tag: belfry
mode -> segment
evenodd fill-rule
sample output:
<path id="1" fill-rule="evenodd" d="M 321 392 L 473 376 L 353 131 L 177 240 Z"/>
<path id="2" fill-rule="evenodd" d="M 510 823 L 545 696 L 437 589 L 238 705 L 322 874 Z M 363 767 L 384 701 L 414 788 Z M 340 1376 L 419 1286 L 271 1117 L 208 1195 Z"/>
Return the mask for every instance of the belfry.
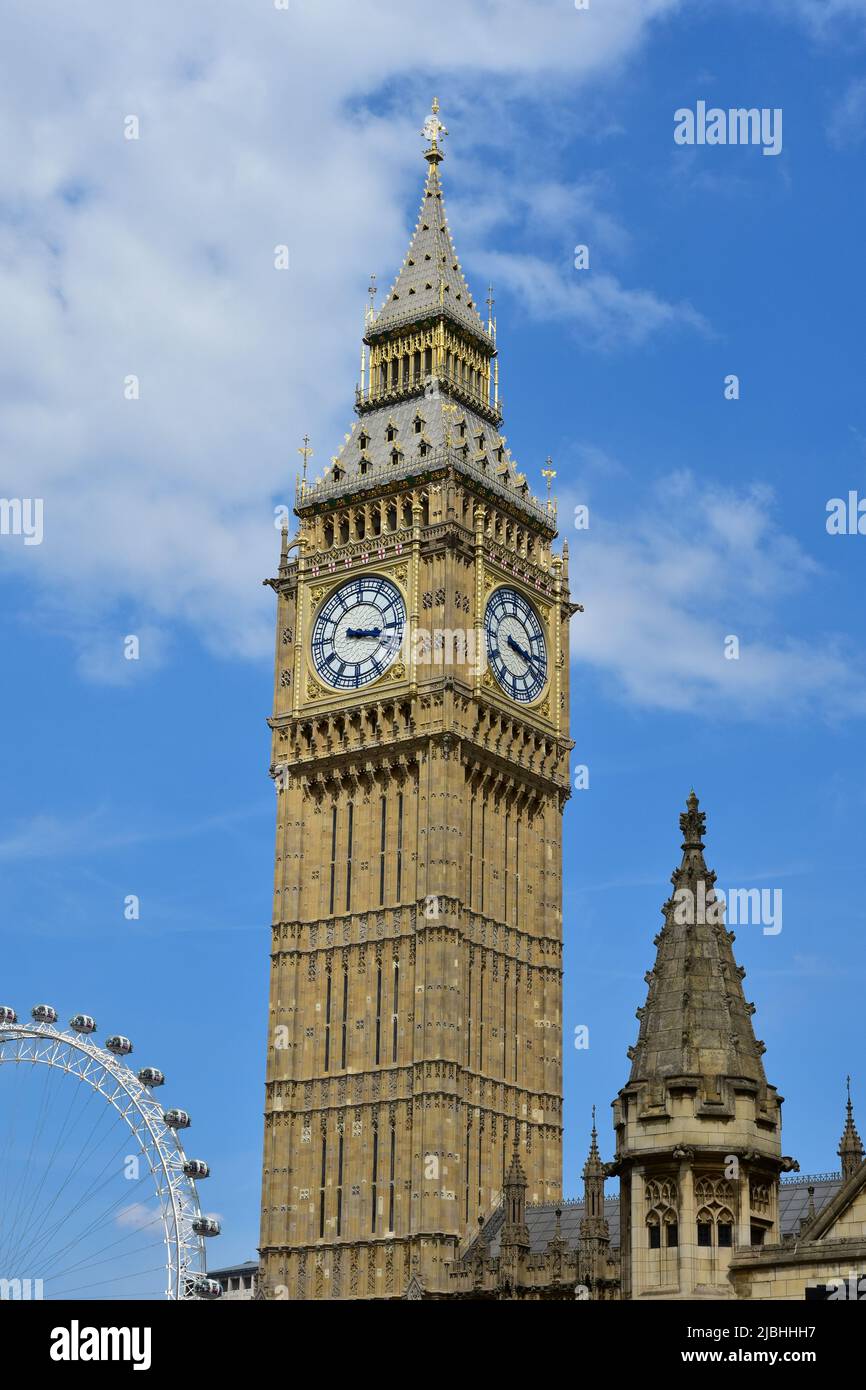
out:
<path id="1" fill-rule="evenodd" d="M 278 575 L 269 581 L 278 598 L 271 771 L 278 789 L 261 1233 L 261 1279 L 265 1296 L 304 1299 L 401 1298 L 412 1283 L 430 1292 L 447 1286 L 446 1264 L 520 1178 L 529 1202 L 556 1202 L 561 1196 L 562 1060 L 562 812 L 569 793 L 569 598 L 566 548 L 557 556 L 555 504 L 534 497 L 503 436 L 493 298 L 483 321 L 456 255 L 444 209 L 440 172 L 443 130 L 436 102 L 425 126 L 427 172 L 418 220 L 405 261 L 379 313 L 368 310 L 352 431 L 320 478 L 301 481 L 296 498 L 297 538 L 284 534 Z"/>

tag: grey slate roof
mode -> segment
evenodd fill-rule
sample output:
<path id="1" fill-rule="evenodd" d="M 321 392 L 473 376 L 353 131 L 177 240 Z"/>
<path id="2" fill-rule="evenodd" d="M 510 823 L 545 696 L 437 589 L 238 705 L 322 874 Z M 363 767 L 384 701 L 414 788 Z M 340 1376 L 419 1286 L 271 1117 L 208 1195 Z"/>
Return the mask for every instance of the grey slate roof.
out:
<path id="1" fill-rule="evenodd" d="M 755 1038 L 750 1006 L 744 996 L 741 972 L 733 955 L 732 934 L 726 931 L 715 903 L 715 874 L 708 870 L 702 851 L 706 817 L 693 790 L 679 824 L 683 833 L 683 860 L 672 879 L 674 892 L 665 905 L 665 924 L 657 939 L 657 960 L 648 976 L 647 1002 L 639 1012 L 640 1026 L 638 1040 L 631 1052 L 633 1060 L 629 1083 L 662 1081 L 672 1076 L 697 1075 L 713 1079 L 717 1077 L 746 1078 L 754 1083 L 763 1097 L 767 1091 L 761 1046 Z M 682 908 L 694 905 L 688 916 Z M 706 911 L 697 910 L 705 901 Z"/>
<path id="2" fill-rule="evenodd" d="M 516 466 L 498 429 L 475 413 L 470 407 L 451 401 L 434 380 L 431 394 L 397 402 L 369 412 L 355 422 L 336 456 L 337 465 L 351 474 L 360 474 L 363 458 L 369 467 L 377 469 L 390 467 L 395 447 L 407 461 L 419 458 L 422 441 L 430 450 L 439 451 L 445 447 L 449 433 L 453 447 L 469 446 L 467 456 L 470 462 L 480 455 L 487 457 L 489 474 L 513 486 L 518 476 Z M 390 442 L 387 437 L 389 426 L 396 426 L 396 438 Z M 365 451 L 361 450 L 360 441 L 365 436 L 370 440 Z M 423 421 L 421 433 L 415 431 L 415 421 L 419 418 Z M 496 452 L 502 445 L 503 461 L 498 463 Z M 325 477 L 333 477 L 333 462 L 325 472 Z M 465 425 L 465 436 L 460 435 L 461 423 Z M 456 409 L 443 409 L 456 404 Z"/>
<path id="3" fill-rule="evenodd" d="M 409 315 L 416 317 L 443 311 L 474 334 L 489 340 L 458 259 L 446 217 L 437 160 L 431 160 L 418 218 L 409 249 L 396 279 L 381 309 L 367 332 L 371 338 L 398 325 Z"/>
<path id="4" fill-rule="evenodd" d="M 793 1183 L 781 1182 L 780 1187 L 780 1215 L 783 1236 L 798 1231 L 800 1218 L 806 1216 L 808 1209 L 808 1186 L 815 1186 L 814 1199 L 816 1212 L 821 1210 L 835 1195 L 841 1185 L 841 1177 L 811 1178 L 806 1176 Z M 529 1230 L 531 1253 L 542 1254 L 555 1233 L 557 1203 L 546 1203 L 526 1206 L 526 1222 Z M 584 1203 L 573 1201 L 561 1203 L 561 1234 L 571 1248 L 578 1244 L 580 1222 L 584 1214 Z M 492 1256 L 498 1256 L 500 1248 L 500 1233 L 504 1218 L 504 1209 L 500 1206 L 492 1215 L 484 1227 L 484 1235 Z M 620 1243 L 620 1211 L 618 1198 L 605 1198 L 604 1214 L 609 1226 L 612 1248 L 618 1248 Z"/>

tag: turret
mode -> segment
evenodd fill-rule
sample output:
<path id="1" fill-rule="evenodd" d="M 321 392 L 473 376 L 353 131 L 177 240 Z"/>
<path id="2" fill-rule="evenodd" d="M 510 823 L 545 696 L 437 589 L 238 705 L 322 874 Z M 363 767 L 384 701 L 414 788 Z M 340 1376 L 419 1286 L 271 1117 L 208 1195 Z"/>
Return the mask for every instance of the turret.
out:
<path id="1" fill-rule="evenodd" d="M 846 1119 L 841 1140 L 837 1152 L 840 1156 L 843 1180 L 850 1178 L 860 1167 L 864 1160 L 864 1148 L 854 1122 L 850 1084 L 851 1080 L 850 1075 L 847 1079 L 847 1096 Z"/>
<path id="2" fill-rule="evenodd" d="M 716 876 L 704 861 L 705 814 L 692 790 L 681 818 L 683 859 L 672 877 L 674 892 L 663 907 L 664 926 L 655 939 L 656 963 L 645 977 L 649 989 L 645 1005 L 636 1011 L 640 1024 L 637 1042 L 629 1051 L 631 1074 L 613 1106 L 617 1141 L 616 1167 L 621 1177 L 623 1296 L 730 1297 L 727 1269 L 733 1246 L 779 1242 L 778 1174 L 797 1166 L 781 1154 L 781 1098 L 767 1081 L 763 1064 L 764 1044 L 755 1037 L 752 1022 L 754 1006 L 746 1001 L 742 983 L 745 973 L 733 956 L 734 933 L 725 929 L 725 901 L 715 890 Z"/>

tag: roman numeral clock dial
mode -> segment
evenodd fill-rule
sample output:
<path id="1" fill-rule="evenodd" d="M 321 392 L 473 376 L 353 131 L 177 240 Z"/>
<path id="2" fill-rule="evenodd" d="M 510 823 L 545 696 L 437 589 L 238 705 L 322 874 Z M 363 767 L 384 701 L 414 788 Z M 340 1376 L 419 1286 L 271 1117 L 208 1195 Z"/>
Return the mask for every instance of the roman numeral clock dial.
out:
<path id="1" fill-rule="evenodd" d="M 491 596 L 485 612 L 485 630 L 488 663 L 495 678 L 505 693 L 516 702 L 529 703 L 540 695 L 547 682 L 547 651 L 542 627 L 534 610 L 527 600 L 514 588 L 502 587 Z"/>
<path id="2" fill-rule="evenodd" d="M 397 587 L 385 578 L 365 577 L 351 579 L 336 589 L 326 600 L 315 619 L 311 641 L 311 655 L 317 674 L 324 683 L 333 689 L 350 690 L 361 688 L 382 675 L 392 663 L 401 646 L 406 619 L 405 605 Z"/>

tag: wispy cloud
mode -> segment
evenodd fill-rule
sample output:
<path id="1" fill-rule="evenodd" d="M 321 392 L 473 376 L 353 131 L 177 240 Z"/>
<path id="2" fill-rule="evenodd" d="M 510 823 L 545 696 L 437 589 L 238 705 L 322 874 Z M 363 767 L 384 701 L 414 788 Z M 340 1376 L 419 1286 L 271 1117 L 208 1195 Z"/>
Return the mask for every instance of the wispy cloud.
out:
<path id="1" fill-rule="evenodd" d="M 47 815 L 35 816 L 23 821 L 0 838 L 0 861 L 9 863 L 38 859 L 55 859 L 71 855 L 79 858 L 142 844 L 180 841 L 221 830 L 229 830 L 236 825 L 263 814 L 263 804 L 234 810 L 195 821 L 161 825 L 157 828 L 139 828 L 115 829 L 117 818 L 106 808 L 99 808 L 80 818 L 70 819 Z"/>
<path id="2" fill-rule="evenodd" d="M 122 614 L 135 611 L 156 652 L 160 627 L 183 627 L 219 655 L 268 659 L 272 648 L 272 611 L 260 582 L 277 563 L 272 506 L 291 497 L 300 435 L 310 432 L 321 468 L 349 421 L 367 275 L 375 267 L 382 283 L 406 251 L 406 194 L 422 180 L 418 127 L 433 92 L 431 74 L 447 72 L 456 167 L 490 143 L 489 107 L 478 112 L 478 81 L 495 91 L 500 122 L 519 95 L 540 108 L 555 89 L 571 102 L 582 83 L 616 75 L 679 0 L 621 0 L 583 15 L 558 0 L 504 0 L 466 0 L 449 8 L 448 22 L 419 25 L 419 9 L 402 1 L 294 0 L 288 11 L 216 1 L 203 8 L 153 0 L 120 27 L 112 0 L 52 9 L 52 42 L 44 43 L 44 15 L 27 0 L 9 0 L 3 31 L 16 56 L 0 92 L 0 139 L 18 158 L 8 161 L 0 217 L 0 302 L 12 328 L 0 336 L 0 441 L 7 494 L 45 498 L 45 540 L 40 547 L 4 547 L 0 562 L 47 596 L 79 653 L 86 678 L 119 682 L 129 675 L 114 659 Z M 678 314 L 646 290 L 630 290 L 601 275 L 586 295 L 568 285 L 564 298 L 542 264 L 502 260 L 502 275 L 545 316 L 560 301 L 578 326 L 600 338 L 639 341 Z M 586 192 L 572 191 L 574 204 L 614 244 L 621 233 Z M 541 182 L 536 218 L 556 219 L 566 196 Z M 288 246 L 290 269 L 275 270 L 274 250 Z M 127 114 L 139 120 L 139 139 L 123 138 Z M 138 378 L 138 399 L 124 395 L 129 377 Z"/>
<path id="3" fill-rule="evenodd" d="M 637 497 L 635 509 L 613 522 L 595 507 L 589 531 L 577 533 L 571 548 L 571 588 L 586 610 L 572 621 L 572 657 L 577 666 L 591 666 L 611 681 L 622 699 L 642 707 L 697 712 L 717 718 L 788 718 L 811 711 L 828 718 L 866 715 L 866 673 L 862 659 L 846 639 L 828 633 L 810 637 L 785 623 L 792 597 L 821 575 L 817 562 L 775 524 L 772 491 L 759 485 L 743 490 L 701 485 L 687 472 L 664 477 L 648 496 Z M 726 638 L 739 640 L 739 659 L 726 657 Z"/>
<path id="4" fill-rule="evenodd" d="M 850 83 L 840 99 L 832 110 L 827 126 L 827 136 L 831 144 L 838 148 L 860 144 L 866 137 L 866 78 L 858 78 Z"/>

